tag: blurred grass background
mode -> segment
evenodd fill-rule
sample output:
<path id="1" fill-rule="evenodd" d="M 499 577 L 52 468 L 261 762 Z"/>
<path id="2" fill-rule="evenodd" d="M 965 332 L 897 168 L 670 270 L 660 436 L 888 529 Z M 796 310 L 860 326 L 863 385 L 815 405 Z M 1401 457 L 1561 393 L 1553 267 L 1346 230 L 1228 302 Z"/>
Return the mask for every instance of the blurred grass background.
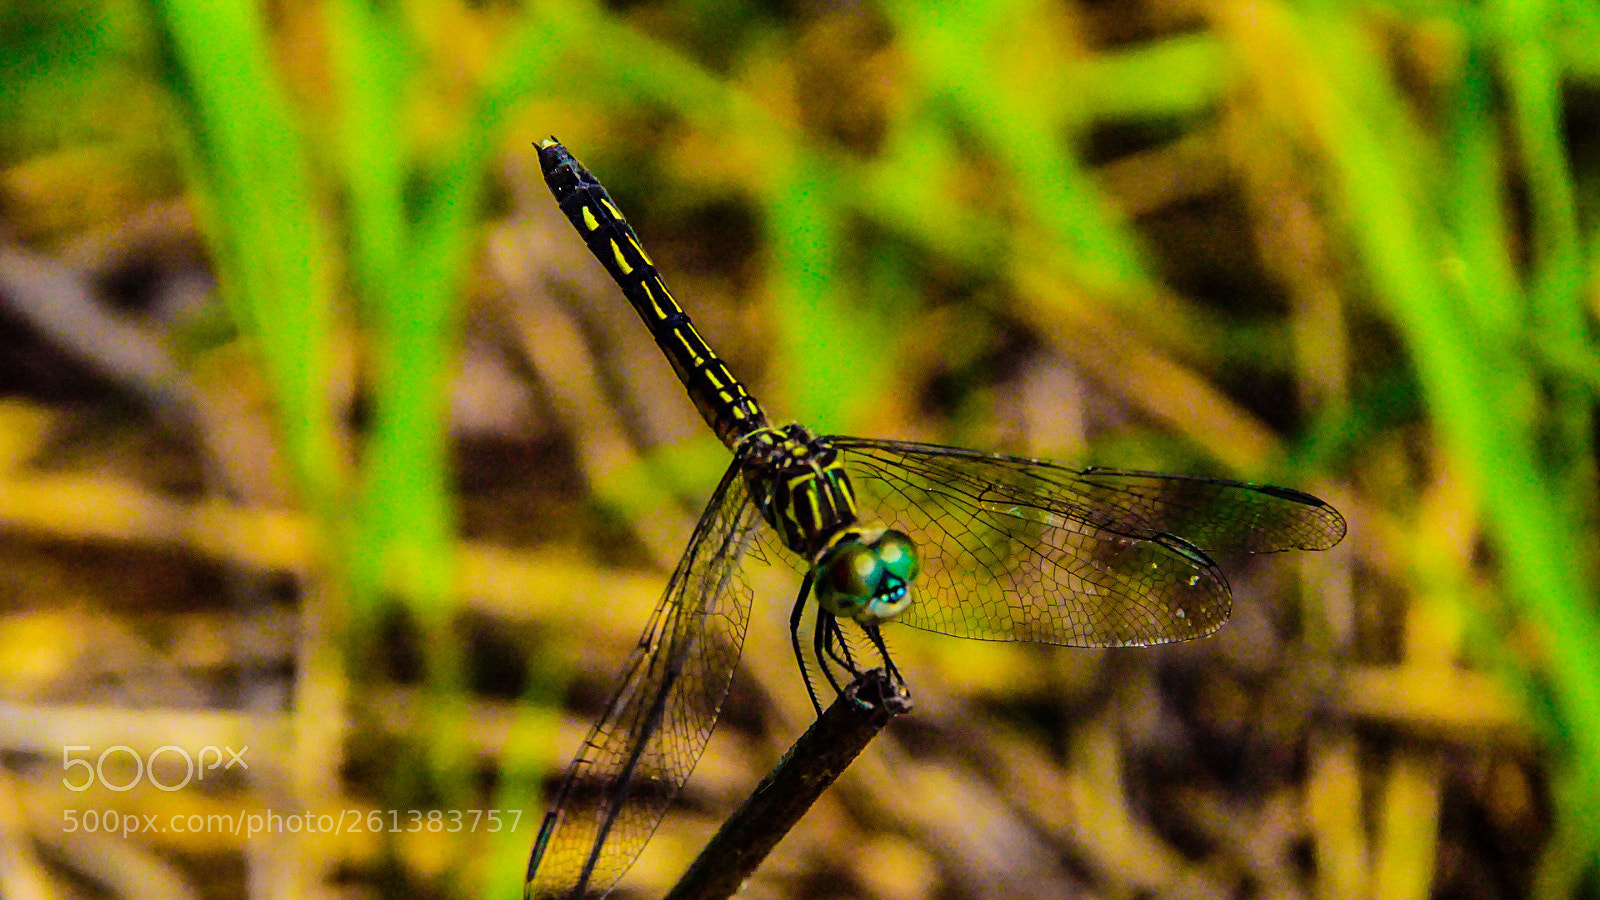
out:
<path id="1" fill-rule="evenodd" d="M 745 889 L 749 897 L 1600 897 L 1600 638 L 1595 587 L 1596 203 L 1600 125 L 1600 7 L 1588 2 L 785 4 L 246 3 L 11 0 L 0 18 L 0 896 L 517 896 L 544 797 L 604 699 L 726 459 L 630 311 L 553 207 L 531 144 L 554 133 L 606 182 L 706 336 L 775 415 L 828 432 L 928 440 L 1091 463 L 1240 477 L 1312 490 L 1347 513 L 1352 536 L 1334 553 L 1269 559 L 1233 574 L 1236 620 L 1216 638 L 1176 647 L 1111 653 L 987 645 L 895 631 L 891 638 L 919 705 L 842 780 Z M 682 799 L 626 882 L 633 896 L 658 895 L 811 715 L 785 647 L 788 595 L 763 598 L 723 725 Z M 67 811 L 167 816 L 267 810 L 396 814 L 400 828 L 352 833 L 108 833 L 64 826 Z M 165 747 L 247 746 L 250 765 L 171 792 L 137 784 L 132 761 Z M 88 792 L 61 786 L 66 746 L 117 752 Z M 147 773 L 181 781 L 170 750 Z"/>

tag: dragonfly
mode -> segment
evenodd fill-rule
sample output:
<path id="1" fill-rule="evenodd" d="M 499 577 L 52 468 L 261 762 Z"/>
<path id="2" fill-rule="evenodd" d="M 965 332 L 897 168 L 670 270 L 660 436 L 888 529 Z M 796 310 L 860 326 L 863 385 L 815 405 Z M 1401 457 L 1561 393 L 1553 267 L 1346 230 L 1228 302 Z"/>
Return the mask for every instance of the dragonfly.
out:
<path id="1" fill-rule="evenodd" d="M 1230 616 L 1233 596 L 1215 557 L 1332 548 L 1345 536 L 1346 522 L 1330 504 L 1299 490 L 1211 478 L 1103 468 L 1074 469 L 1050 461 L 931 444 L 815 434 L 800 424 L 772 425 L 761 406 L 704 340 L 672 294 L 608 191 L 552 137 L 537 144 L 543 176 L 559 207 L 638 313 L 705 420 L 734 457 L 699 519 L 616 689 L 564 777 L 533 847 L 524 893 L 531 899 L 604 897 L 638 857 L 706 748 L 737 665 L 755 597 L 749 565 L 783 563 L 803 575 L 790 617 L 790 640 L 814 707 L 821 708 L 802 644 L 805 611 L 812 610 L 811 649 L 816 668 L 837 692 L 841 674 L 859 675 L 864 656 L 872 651 L 903 688 L 879 629 L 888 622 L 964 638 L 1099 648 L 1150 646 L 1212 634 Z"/>

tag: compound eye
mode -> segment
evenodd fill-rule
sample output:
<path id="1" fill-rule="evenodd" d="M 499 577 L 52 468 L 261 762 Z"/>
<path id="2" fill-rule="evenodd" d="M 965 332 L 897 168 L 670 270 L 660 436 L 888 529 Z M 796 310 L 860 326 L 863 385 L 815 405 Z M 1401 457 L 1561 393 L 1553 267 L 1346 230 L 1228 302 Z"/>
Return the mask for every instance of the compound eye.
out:
<path id="1" fill-rule="evenodd" d="M 858 606 L 872 597 L 883 577 L 883 569 L 874 550 L 858 543 L 841 546 L 824 564 L 818 576 L 817 592 L 819 600 L 832 608 L 836 612 L 845 612 Z"/>
<path id="2" fill-rule="evenodd" d="M 908 536 L 896 530 L 887 530 L 875 545 L 877 558 L 885 570 L 908 584 L 914 580 L 920 571 L 920 561 L 914 544 Z"/>

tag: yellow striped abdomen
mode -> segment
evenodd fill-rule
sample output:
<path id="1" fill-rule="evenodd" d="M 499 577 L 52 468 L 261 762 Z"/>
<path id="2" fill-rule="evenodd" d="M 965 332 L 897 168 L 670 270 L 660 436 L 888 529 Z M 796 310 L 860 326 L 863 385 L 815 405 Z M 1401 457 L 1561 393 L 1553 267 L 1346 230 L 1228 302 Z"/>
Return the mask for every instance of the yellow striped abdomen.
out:
<path id="1" fill-rule="evenodd" d="M 603 186 L 554 139 L 540 143 L 539 154 L 546 181 L 563 211 L 622 290 L 670 362 L 700 413 L 727 447 L 734 448 L 741 439 L 769 425 L 760 406 L 703 339 L 662 280 L 654 264 Z"/>

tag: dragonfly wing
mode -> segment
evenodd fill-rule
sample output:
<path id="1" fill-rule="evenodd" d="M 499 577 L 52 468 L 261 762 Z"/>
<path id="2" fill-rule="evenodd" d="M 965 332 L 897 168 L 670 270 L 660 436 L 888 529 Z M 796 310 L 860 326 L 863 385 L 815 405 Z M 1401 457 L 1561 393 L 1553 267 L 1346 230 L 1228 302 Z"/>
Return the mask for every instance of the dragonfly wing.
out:
<path id="1" fill-rule="evenodd" d="M 1052 465 L 1041 477 L 1060 476 L 1066 480 L 1057 482 L 1064 492 L 1080 495 L 1096 508 L 1107 512 L 1114 519 L 1180 535 L 1216 555 L 1269 553 L 1293 550 L 1326 550 L 1338 544 L 1346 534 L 1347 524 L 1335 508 L 1314 496 L 1291 489 L 1195 476 L 1172 475 L 1095 467 L 1078 472 Z"/>
<path id="2" fill-rule="evenodd" d="M 751 610 L 752 590 L 738 574 L 741 560 L 761 522 L 740 477 L 737 461 L 726 473 L 700 519 L 689 544 L 624 671 L 621 684 L 569 768 L 530 859 L 526 898 L 580 898 L 604 896 L 636 859 L 702 755 L 714 727 L 738 661 Z"/>
<path id="3" fill-rule="evenodd" d="M 861 520 L 881 522 L 907 533 L 918 545 L 922 563 L 913 602 L 898 620 L 915 627 L 968 638 L 1031 641 L 1085 647 L 1139 646 L 1185 640 L 1214 632 L 1231 614 L 1232 592 L 1210 554 L 1325 548 L 1344 536 L 1344 520 L 1322 501 L 1299 492 L 1229 481 L 1102 469 L 1075 470 L 1045 461 L 922 444 L 834 437 L 857 493 Z"/>

